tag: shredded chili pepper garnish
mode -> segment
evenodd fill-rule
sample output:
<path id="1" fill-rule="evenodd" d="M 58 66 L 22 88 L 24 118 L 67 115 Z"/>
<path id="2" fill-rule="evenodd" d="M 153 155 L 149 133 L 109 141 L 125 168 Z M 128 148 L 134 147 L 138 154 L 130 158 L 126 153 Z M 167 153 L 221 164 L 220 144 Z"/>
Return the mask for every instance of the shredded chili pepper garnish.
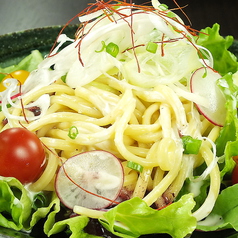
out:
<path id="1" fill-rule="evenodd" d="M 102 13 L 99 18 L 93 18 L 94 22 L 92 26 L 85 33 L 85 29 L 88 24 L 92 22 L 91 19 L 81 23 L 75 35 L 75 40 L 78 40 L 77 46 L 78 48 L 78 58 L 82 66 L 84 66 L 83 60 L 81 56 L 81 45 L 86 35 L 101 21 L 106 18 L 113 22 L 117 23 L 118 20 L 115 19 L 114 14 L 120 18 L 118 19 L 125 21 L 129 27 L 131 31 L 131 37 L 132 47 L 121 52 L 123 53 L 128 50 L 132 50 L 138 66 L 138 72 L 140 72 L 140 68 L 135 49 L 141 46 L 145 46 L 143 44 L 139 45 L 135 45 L 134 39 L 133 22 L 133 15 L 138 14 L 149 12 L 155 14 L 159 16 L 178 33 L 182 34 L 182 37 L 186 39 L 195 47 L 198 52 L 200 57 L 202 58 L 202 54 L 198 48 L 194 45 L 190 38 L 190 34 L 193 36 L 200 32 L 191 27 L 191 22 L 189 18 L 183 9 L 187 6 L 182 7 L 174 0 L 173 1 L 178 8 L 169 9 L 166 5 L 166 7 L 160 7 L 156 9 L 152 6 L 132 4 L 132 1 L 127 2 L 126 0 L 117 2 L 110 0 L 108 1 L 98 0 L 94 3 L 90 3 L 87 8 L 86 8 L 71 19 L 67 22 L 58 35 L 62 34 L 65 29 L 70 23 L 73 20 L 78 17 L 86 16 L 101 11 Z M 189 22 L 189 26 L 181 22 L 172 11 L 180 10 Z M 163 37 L 161 42 L 153 42 L 157 44 L 161 44 L 161 50 L 162 56 L 165 54 L 163 49 L 165 43 L 173 42 L 180 39 L 173 39 L 165 40 Z M 185 31 L 180 30 L 171 23 L 171 19 L 174 23 L 179 24 L 184 27 Z M 56 46 L 57 40 L 56 41 L 52 48 L 48 57 L 53 56 L 52 52 Z M 122 6 L 123 10 L 128 9 L 131 14 L 126 14 L 122 12 Z M 206 62 L 204 61 L 204 62 L 206 66 Z"/>

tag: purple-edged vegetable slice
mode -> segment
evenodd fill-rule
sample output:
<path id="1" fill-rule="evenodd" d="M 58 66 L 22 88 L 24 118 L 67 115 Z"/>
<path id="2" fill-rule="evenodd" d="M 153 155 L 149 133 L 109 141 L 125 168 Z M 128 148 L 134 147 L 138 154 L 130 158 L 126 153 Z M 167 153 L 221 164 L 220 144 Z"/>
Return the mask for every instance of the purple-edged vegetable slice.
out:
<path id="1" fill-rule="evenodd" d="M 107 207 L 113 203 L 117 198 L 121 190 L 124 180 L 124 175 L 121 163 L 114 155 L 105 151 L 94 150 L 96 151 L 85 152 L 74 156 L 66 160 L 59 170 L 56 177 L 55 186 L 56 191 L 62 203 L 67 207 L 71 209 L 76 205 L 94 209 L 99 209 Z"/>
<path id="2" fill-rule="evenodd" d="M 223 126 L 225 122 L 226 116 L 226 109 L 225 105 L 226 101 L 225 97 L 223 93 L 216 82 L 222 77 L 219 73 L 210 68 L 207 68 L 203 67 L 198 69 L 197 69 L 193 74 L 190 81 L 190 88 L 193 93 L 203 97 L 208 101 L 208 105 L 207 107 L 200 105 L 197 104 L 198 109 L 203 116 L 205 117 L 212 123 L 219 126 Z"/>

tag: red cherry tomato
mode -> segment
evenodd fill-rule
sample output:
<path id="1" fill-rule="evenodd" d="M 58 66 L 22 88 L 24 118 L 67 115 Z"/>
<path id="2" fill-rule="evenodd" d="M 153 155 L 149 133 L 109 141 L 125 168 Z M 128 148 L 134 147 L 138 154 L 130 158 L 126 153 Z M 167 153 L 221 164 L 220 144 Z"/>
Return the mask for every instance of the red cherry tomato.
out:
<path id="1" fill-rule="evenodd" d="M 44 168 L 45 154 L 44 149 L 41 142 L 37 136 L 33 133 L 23 128 L 9 128 L 0 133 L 0 175 L 6 177 L 14 177 L 24 184 L 29 183 L 35 181 L 39 177 L 42 172 Z"/>
<path id="2" fill-rule="evenodd" d="M 232 184 L 234 184 L 238 183 L 238 166 L 237 163 L 233 170 L 232 175 Z"/>

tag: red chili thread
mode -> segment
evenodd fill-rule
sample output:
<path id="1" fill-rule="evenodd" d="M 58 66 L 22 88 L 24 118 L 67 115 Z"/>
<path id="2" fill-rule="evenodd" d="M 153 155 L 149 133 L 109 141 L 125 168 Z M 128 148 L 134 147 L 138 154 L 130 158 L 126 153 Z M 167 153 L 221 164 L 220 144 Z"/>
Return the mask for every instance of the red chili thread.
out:
<path id="1" fill-rule="evenodd" d="M 123 21 L 127 17 L 131 17 L 130 22 L 127 22 L 131 30 L 131 35 L 132 45 L 131 49 L 134 51 L 134 55 L 136 59 L 138 67 L 138 71 L 140 72 L 139 62 L 138 61 L 135 50 L 134 49 L 139 46 L 134 46 L 133 20 L 133 14 L 140 14 L 138 13 L 133 13 L 132 10 L 142 10 L 146 12 L 150 11 L 155 13 L 162 17 L 168 23 L 167 17 L 168 18 L 166 11 L 155 10 L 152 6 L 146 6 L 142 5 L 132 4 L 132 0 L 127 4 L 126 0 L 122 1 L 118 1 L 118 3 L 112 3 L 115 1 L 110 0 L 106 2 L 102 0 L 97 0 L 96 3 L 92 3 L 86 8 L 81 12 L 69 20 L 62 29 L 59 34 L 60 35 L 73 19 L 77 17 L 82 16 L 86 14 L 90 14 L 103 9 L 105 16 L 98 21 L 96 21 L 94 25 L 89 29 L 87 33 L 89 33 L 92 29 L 98 22 L 106 17 L 111 21 L 116 21 L 112 17 L 113 13 L 116 13 Z M 85 28 L 89 22 L 89 21 L 81 24 L 76 34 L 76 38 L 80 39 L 77 45 L 78 49 L 78 55 L 80 63 L 84 66 L 83 61 L 81 57 L 81 43 L 85 36 L 84 31 Z M 121 6 L 128 7 L 131 11 L 130 16 L 120 13 L 120 9 L 116 9 L 116 7 Z M 189 18 L 186 14 L 183 9 L 184 7 L 179 6 L 179 4 L 175 1 L 177 0 L 173 0 L 177 7 L 183 14 L 188 20 L 191 25 L 191 22 Z M 193 35 L 195 30 L 188 26 L 187 26 L 180 22 L 175 18 L 170 18 L 182 25 Z M 55 47 L 57 39 L 51 50 L 49 56 L 50 58 L 52 52 Z M 163 47 L 163 39 L 162 41 L 162 49 Z M 163 49 L 162 54 L 163 56 Z M 187 36 L 184 37 L 187 38 Z"/>
<path id="2" fill-rule="evenodd" d="M 169 203 L 163 206 L 156 209 L 157 210 L 161 210 L 167 207 L 173 203 L 171 202 L 169 202 Z"/>
<path id="3" fill-rule="evenodd" d="M 22 98 L 20 96 L 20 102 L 22 109 L 23 116 L 27 124 L 29 124 L 29 120 L 27 119 L 24 106 Z M 18 80 L 19 84 L 19 92 L 21 96 L 22 94 L 21 90 L 22 86 L 21 82 Z"/>

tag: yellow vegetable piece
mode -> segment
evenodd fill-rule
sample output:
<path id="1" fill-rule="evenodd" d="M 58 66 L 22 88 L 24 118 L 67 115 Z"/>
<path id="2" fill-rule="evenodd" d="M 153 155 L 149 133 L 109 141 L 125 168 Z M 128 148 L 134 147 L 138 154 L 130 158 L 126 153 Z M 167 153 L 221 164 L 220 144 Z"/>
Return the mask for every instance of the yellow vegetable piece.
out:
<path id="1" fill-rule="evenodd" d="M 4 77 L 0 84 L 0 90 L 1 92 L 7 89 L 5 88 L 7 87 L 5 87 L 3 82 L 7 79 L 10 78 L 14 78 L 18 80 L 19 82 L 19 83 L 23 84 L 25 82 L 29 75 L 31 73 L 25 70 L 17 70 L 12 72 L 11 73 Z"/>

